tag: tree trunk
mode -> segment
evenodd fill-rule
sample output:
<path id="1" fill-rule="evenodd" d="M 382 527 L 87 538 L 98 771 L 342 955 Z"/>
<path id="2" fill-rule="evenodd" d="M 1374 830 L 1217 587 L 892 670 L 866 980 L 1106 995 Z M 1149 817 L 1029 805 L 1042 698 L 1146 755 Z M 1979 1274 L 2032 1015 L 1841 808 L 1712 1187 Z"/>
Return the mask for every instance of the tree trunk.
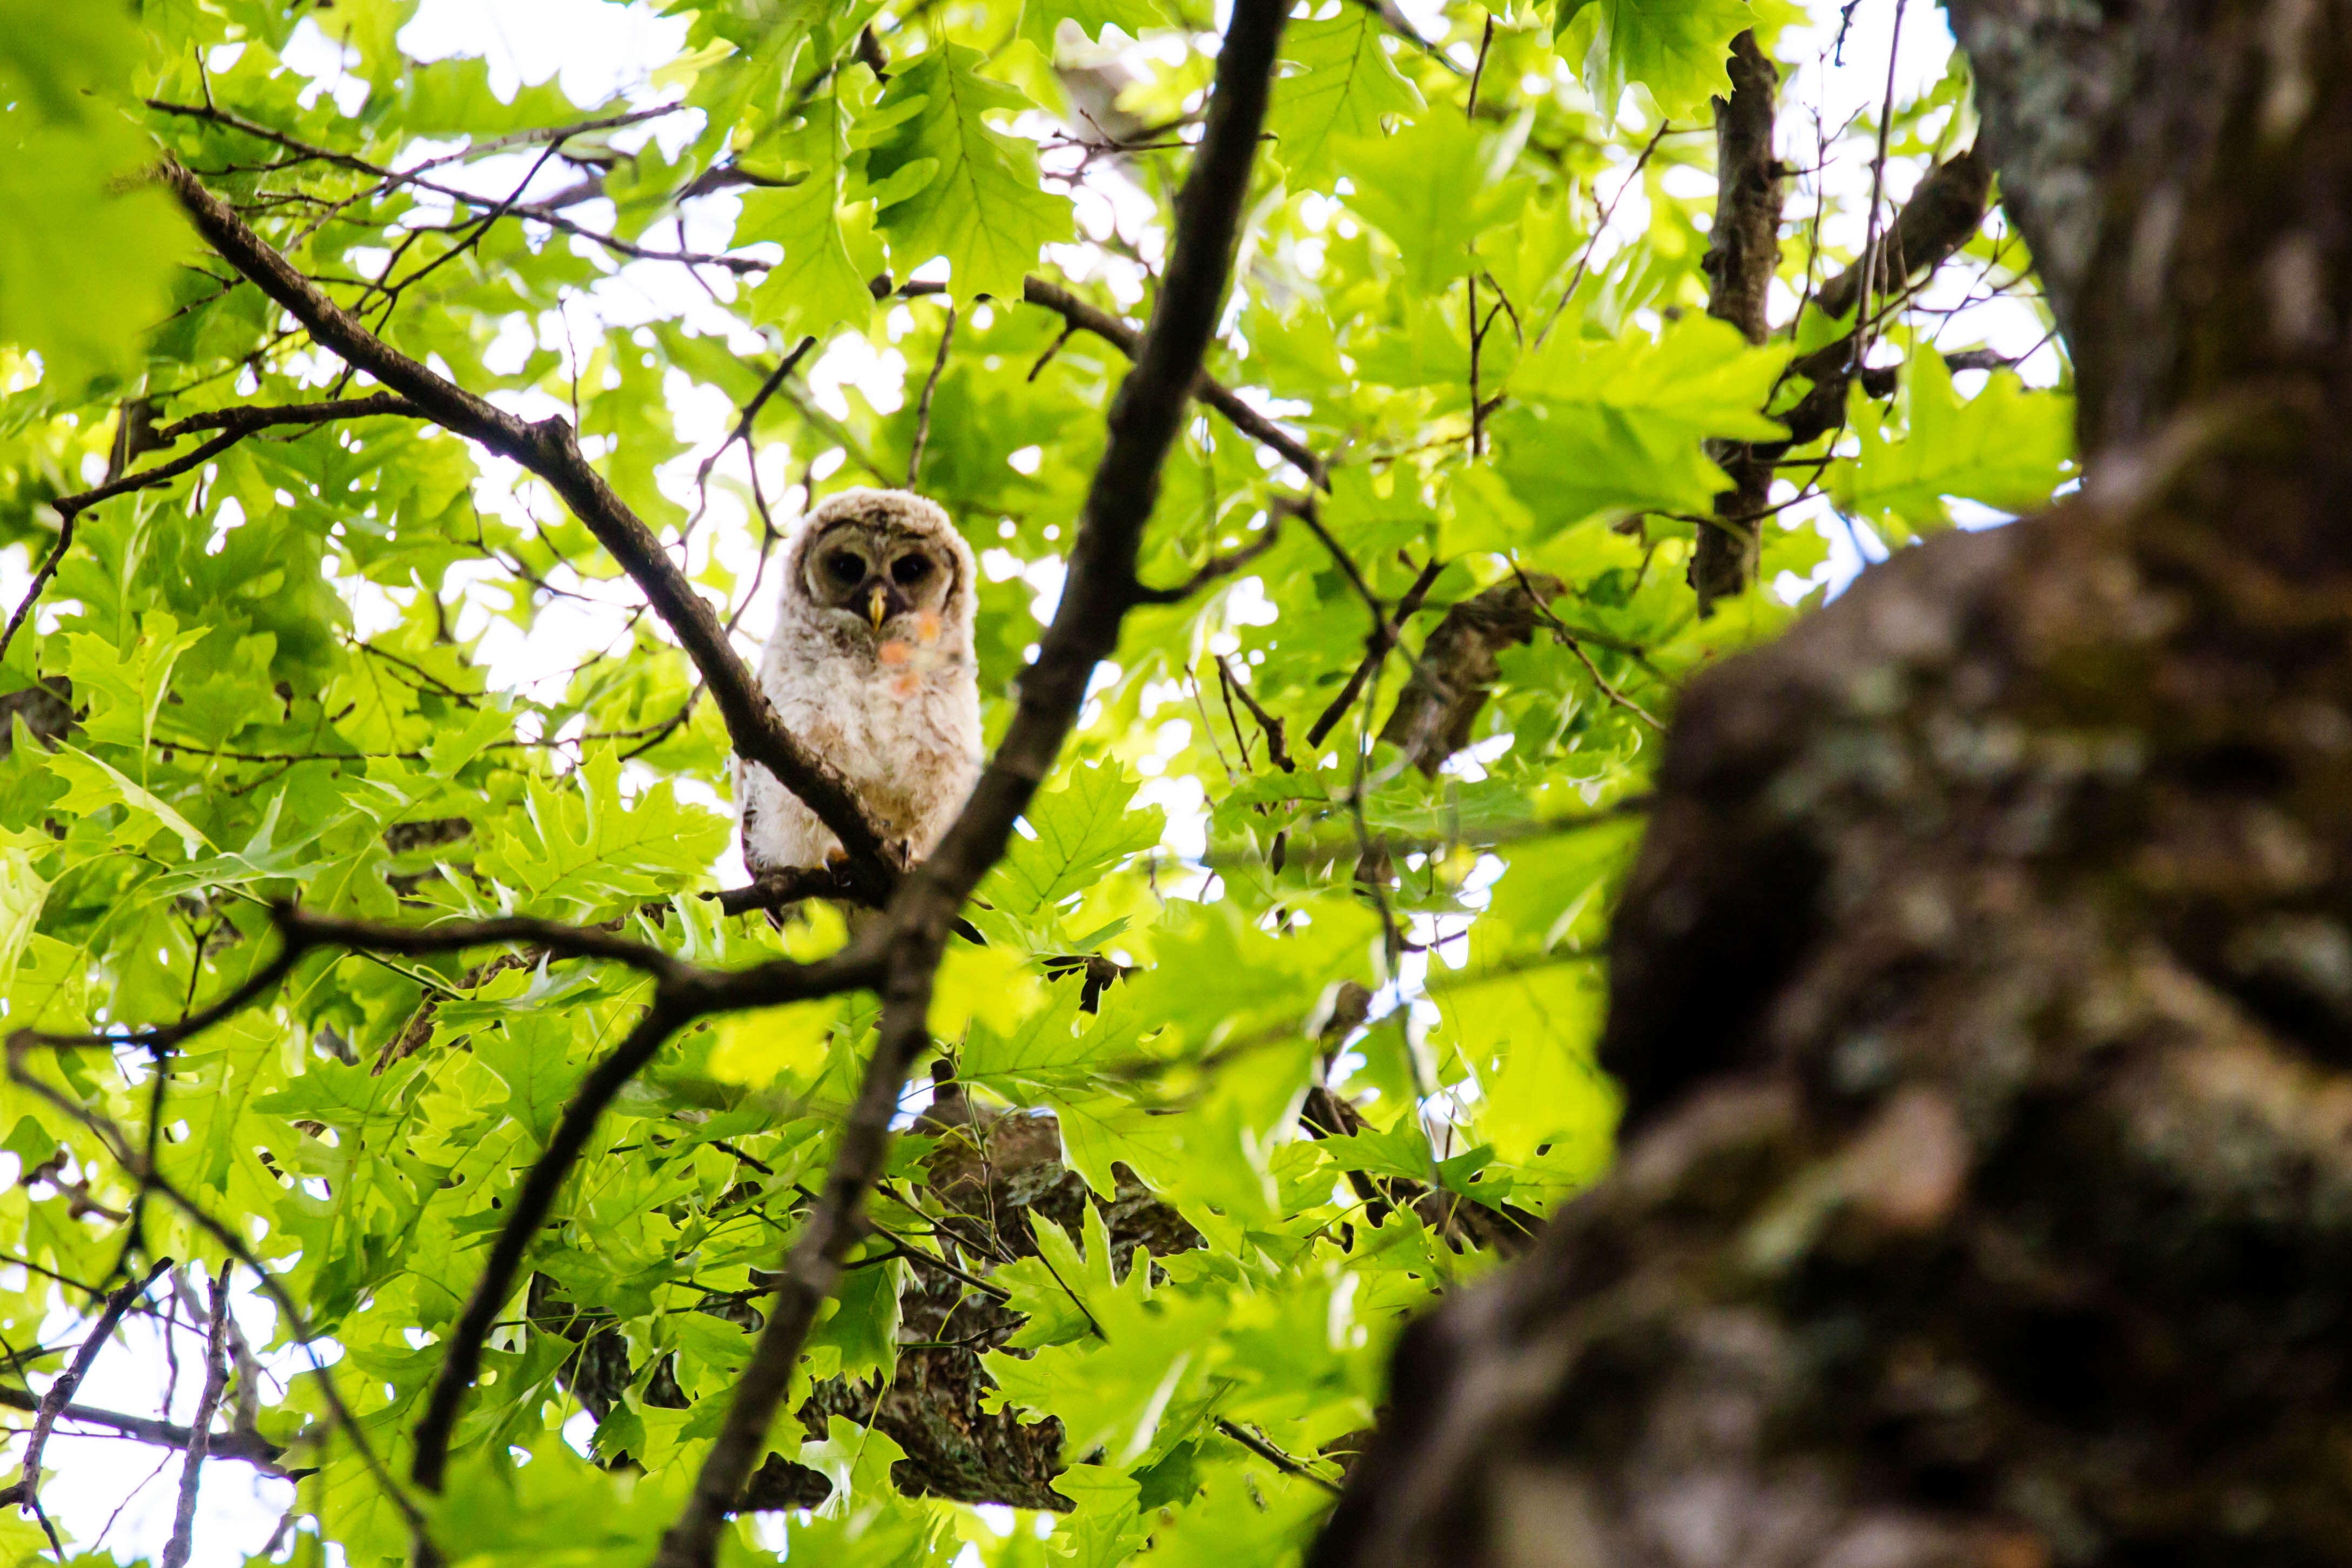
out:
<path id="1" fill-rule="evenodd" d="M 1604 1060 L 1627 1091 L 1623 1160 L 1507 1273 L 1415 1328 L 1398 1354 L 1391 1415 L 1316 1552 L 1321 1568 L 1428 1563 L 2019 1568 L 2080 1563 L 2331 1564 L 2352 1556 L 2352 0 L 1952 0 L 2005 203 L 2040 264 L 2077 367 L 2088 481 L 2080 498 L 1998 533 L 1950 536 L 1899 556 L 1784 640 L 1693 684 L 1669 746 L 1653 824 L 1616 924 Z"/>

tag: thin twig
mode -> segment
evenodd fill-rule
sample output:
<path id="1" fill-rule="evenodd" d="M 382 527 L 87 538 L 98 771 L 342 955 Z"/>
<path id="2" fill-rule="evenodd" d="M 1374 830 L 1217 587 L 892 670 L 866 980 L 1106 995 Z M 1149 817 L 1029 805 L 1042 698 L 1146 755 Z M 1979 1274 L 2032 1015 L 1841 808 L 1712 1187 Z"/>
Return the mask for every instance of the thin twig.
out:
<path id="1" fill-rule="evenodd" d="M 1286 750 L 1285 721 L 1267 711 L 1235 674 L 1223 654 L 1218 654 L 1217 663 L 1226 691 L 1238 698 L 1257 722 L 1266 737 L 1269 758 L 1286 772 L 1296 771 L 1296 763 Z"/>
<path id="2" fill-rule="evenodd" d="M 1580 253 L 1570 280 L 1536 336 L 1539 346 L 1546 339 L 1562 311 L 1580 288 L 1589 268 L 1595 247 L 1608 229 L 1615 211 L 1633 183 L 1638 181 L 1648 162 L 1669 131 L 1672 122 L 1662 120 L 1657 129 L 1638 157 L 1608 205 L 1600 211 L 1596 226 Z"/>
<path id="3" fill-rule="evenodd" d="M 929 434 L 934 397 L 948 361 L 957 323 L 957 308 L 950 303 L 947 308 L 935 360 L 922 390 L 917 412 L 917 423 L 910 451 L 906 486 L 910 490 L 917 488 L 923 457 Z"/>
<path id="4" fill-rule="evenodd" d="M 1255 540 L 1228 555 L 1213 556 L 1181 584 L 1167 588 L 1155 588 L 1140 585 L 1134 591 L 1138 604 L 1165 605 L 1181 603 L 1210 584 L 1237 573 L 1271 549 L 1279 540 L 1279 508 L 1268 517 L 1267 525 Z"/>
<path id="5" fill-rule="evenodd" d="M 1865 361 L 1868 345 L 1871 297 L 1882 265 L 1879 255 L 1885 168 L 1888 153 L 1899 54 L 1899 44 L 1906 0 L 1896 0 L 1891 32 L 1887 77 L 1873 163 L 1867 231 L 1860 271 L 1858 300 L 1860 308 L 1853 337 L 1850 371 L 1859 372 Z"/>
<path id="6" fill-rule="evenodd" d="M 1349 711 L 1392 646 L 1396 632 L 1420 610 L 1429 591 L 1443 571 L 1444 564 L 1433 558 L 1421 571 L 1398 605 L 1392 621 L 1377 625 L 1368 638 L 1365 654 L 1346 683 L 1307 733 L 1306 745 L 1316 749 Z"/>
<path id="7" fill-rule="evenodd" d="M 1218 1431 L 1285 1473 L 1311 1482 L 1334 1495 L 1340 1495 L 1342 1489 L 1338 1484 L 1282 1450 L 1269 1441 L 1238 1424 L 1223 1417 L 1214 1422 Z"/>

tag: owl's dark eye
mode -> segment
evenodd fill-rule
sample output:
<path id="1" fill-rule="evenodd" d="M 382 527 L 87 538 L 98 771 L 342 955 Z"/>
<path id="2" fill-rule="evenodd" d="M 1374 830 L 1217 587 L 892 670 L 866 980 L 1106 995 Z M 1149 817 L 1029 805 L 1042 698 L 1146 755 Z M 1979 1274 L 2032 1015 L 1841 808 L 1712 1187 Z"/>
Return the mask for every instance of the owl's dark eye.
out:
<path id="1" fill-rule="evenodd" d="M 830 555 L 824 563 L 827 571 L 838 582 L 847 585 L 857 583 L 865 575 L 865 562 L 853 553 L 842 551 Z"/>
<path id="2" fill-rule="evenodd" d="M 900 558 L 891 565 L 890 573 L 893 581 L 902 587 L 912 587 L 923 581 L 930 572 L 930 562 L 922 555 L 911 554 Z"/>

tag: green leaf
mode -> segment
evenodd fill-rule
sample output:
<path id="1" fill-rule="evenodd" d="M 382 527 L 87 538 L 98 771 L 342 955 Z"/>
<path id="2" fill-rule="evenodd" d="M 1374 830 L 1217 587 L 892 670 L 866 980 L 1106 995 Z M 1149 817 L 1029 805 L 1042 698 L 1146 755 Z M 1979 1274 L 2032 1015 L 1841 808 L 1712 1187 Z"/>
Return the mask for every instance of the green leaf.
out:
<path id="1" fill-rule="evenodd" d="M 208 838 L 168 802 L 103 761 L 71 746 L 61 744 L 58 754 L 49 766 L 72 787 L 61 804 L 68 809 L 87 811 L 120 802 L 178 835 L 187 854 L 194 855 L 200 847 L 211 847 Z M 154 829 L 132 829 L 130 841 L 143 843 Z"/>
<path id="2" fill-rule="evenodd" d="M 509 822 L 510 835 L 486 852 L 478 863 L 499 883 L 516 892 L 518 907 L 553 915 L 580 915 L 667 893 L 702 874 L 725 842 L 726 824 L 708 810 L 680 803 L 668 782 L 659 784 L 629 801 L 619 789 L 620 762 L 611 751 L 599 751 L 574 775 L 574 788 L 557 789 L 534 779 L 527 786 L 526 810 Z"/>
<path id="3" fill-rule="evenodd" d="M 1948 524 L 1946 497 L 1964 498 L 2014 514 L 2039 510 L 2072 473 L 2074 449 L 2073 399 L 2062 392 L 2030 391 L 2011 371 L 1994 371 L 1974 399 L 1959 398 L 1941 353 L 1926 348 L 1907 360 L 1898 405 L 1890 412 L 1854 387 L 1849 415 L 1859 450 L 1832 464 L 1825 483 L 1837 507 L 1853 515 L 1920 531 Z"/>
<path id="4" fill-rule="evenodd" d="M 811 1352 L 824 1350 L 835 1356 L 835 1375 L 855 1378 L 893 1375 L 898 1361 L 901 1289 L 905 1267 L 886 1251 L 878 1261 L 869 1259 L 845 1270 L 827 1313 L 811 1332 L 806 1343 Z"/>
<path id="5" fill-rule="evenodd" d="M 834 1488 L 821 1510 L 828 1519 L 844 1516 L 852 1499 L 889 1495 L 889 1467 L 906 1457 L 905 1449 L 887 1435 L 835 1414 L 827 1418 L 828 1437 L 803 1440 L 798 1457 L 799 1462 L 825 1476 Z"/>
<path id="6" fill-rule="evenodd" d="M 838 92 L 818 95 L 800 125 L 762 148 L 762 162 L 773 161 L 798 178 L 790 187 L 755 189 L 745 195 L 735 237 L 739 246 L 772 241 L 782 247 L 782 259 L 750 294 L 754 321 L 776 326 L 788 334 L 823 333 L 843 323 L 859 327 L 870 319 L 874 305 L 866 277 L 853 261 L 843 230 L 841 211 L 849 156 L 848 121 Z"/>
<path id="7" fill-rule="evenodd" d="M 1069 200 L 1040 189 L 1034 143 L 993 130 L 982 121 L 984 113 L 1034 108 L 1018 91 L 978 75 L 979 52 L 950 43 L 924 54 L 893 77 L 881 98 L 879 129 L 860 126 L 853 141 L 864 148 L 866 181 L 876 189 L 880 228 L 888 245 L 893 267 L 902 277 L 937 257 L 947 257 L 959 298 L 985 294 L 1018 299 L 1024 275 L 1035 267 L 1044 246 L 1069 238 L 1073 231 Z"/>
<path id="8" fill-rule="evenodd" d="M 1139 784 L 1118 766 L 1107 763 L 1071 769 L 1065 787 L 1037 796 L 1024 818 L 1035 837 L 1017 837 L 991 877 L 984 895 L 992 905 L 1024 921 L 1092 884 L 1106 872 L 1128 857 L 1157 845 L 1165 828 L 1165 813 L 1159 807 L 1128 810 Z"/>
<path id="9" fill-rule="evenodd" d="M 1637 332 L 1619 340 L 1587 340 L 1561 334 L 1518 363 L 1509 384 L 1526 402 L 1497 418 L 1495 426 L 1504 476 L 1543 534 L 1604 514 L 1633 510 L 1704 511 L 1727 482 L 1702 448 L 1706 437 L 1770 440 L 1783 431 L 1759 413 L 1788 356 L 1785 348 L 1751 349 L 1727 323 L 1687 315 L 1654 341 Z"/>
<path id="10" fill-rule="evenodd" d="M 1396 70 L 1383 47 L 1385 30 L 1371 6 L 1346 4 L 1329 19 L 1294 21 L 1286 29 L 1280 45 L 1284 73 L 1276 89 L 1266 124 L 1276 139 L 1276 152 L 1296 184 L 1324 172 L 1341 140 L 1377 134 L 1388 116 L 1416 112 L 1423 106 L 1420 92 Z"/>
<path id="11" fill-rule="evenodd" d="M 110 640 L 78 633 L 66 639 L 71 652 L 68 668 L 78 688 L 87 686 L 95 697 L 85 730 L 91 738 L 142 749 L 152 737 L 157 715 L 166 696 L 173 667 L 184 653 L 205 637 L 202 626 L 183 632 L 174 616 L 160 612 L 147 615 L 127 655 L 119 653 Z"/>
<path id="12" fill-rule="evenodd" d="M 1058 23 L 1066 19 L 1075 24 L 1085 37 L 1100 43 L 1103 28 L 1115 26 L 1132 38 L 1140 38 L 1148 29 L 1169 26 L 1171 18 L 1158 0 L 1024 0 L 1021 14 L 1022 33 L 1050 52 Z"/>
<path id="13" fill-rule="evenodd" d="M 508 1086 L 507 1114 L 524 1127 L 535 1144 L 544 1147 L 582 1071 L 568 1060 L 573 1036 L 571 1025 L 560 1013 L 534 1012 L 509 1018 L 503 1029 L 484 1031 L 472 1039 L 475 1054 Z"/>
<path id="14" fill-rule="evenodd" d="M 1479 238 L 1511 218 L 1526 200 L 1530 186 L 1525 180 L 1501 180 L 1511 148 L 1490 143 L 1462 118 L 1440 113 L 1417 121 L 1394 135 L 1345 142 L 1338 149 L 1338 162 L 1355 186 L 1349 204 L 1391 237 L 1404 258 L 1402 284 L 1413 294 L 1428 297 L 1474 269 Z"/>
<path id="15" fill-rule="evenodd" d="M 1063 1419 L 1066 1452 L 1084 1456 L 1101 1447 L 1116 1468 L 1130 1464 L 1150 1448 L 1161 1420 L 1188 1382 L 1197 1383 L 1206 1377 L 1214 1334 L 1225 1322 L 1228 1310 L 1223 1301 L 1164 1295 L 1137 1305 L 1132 1312 L 1103 1323 L 1106 1338 L 1047 1347 L 1023 1360 L 998 1350 L 981 1358 L 998 1388 L 990 1399 Z"/>
<path id="16" fill-rule="evenodd" d="M 128 370 L 139 338 L 163 316 L 167 286 L 188 236 L 170 200 L 151 183 L 131 179 L 153 152 L 123 114 L 118 94 L 139 76 L 142 41 L 131 9 L 105 4 L 54 5 L 44 0 L 0 0 L 0 210 L 40 217 L 0 227 L 0 340 L 40 353 L 52 386 L 79 386 L 91 372 Z"/>
<path id="17" fill-rule="evenodd" d="M 1594 19 L 1594 29 L 1583 68 L 1584 83 L 1605 116 L 1613 117 L 1625 86 L 1637 81 L 1647 88 L 1660 112 L 1670 120 L 1704 116 L 1709 99 L 1730 92 L 1727 64 L 1730 39 L 1757 22 L 1747 0 L 1571 0 L 1561 7 L 1557 24 L 1562 32 L 1587 11 Z"/>

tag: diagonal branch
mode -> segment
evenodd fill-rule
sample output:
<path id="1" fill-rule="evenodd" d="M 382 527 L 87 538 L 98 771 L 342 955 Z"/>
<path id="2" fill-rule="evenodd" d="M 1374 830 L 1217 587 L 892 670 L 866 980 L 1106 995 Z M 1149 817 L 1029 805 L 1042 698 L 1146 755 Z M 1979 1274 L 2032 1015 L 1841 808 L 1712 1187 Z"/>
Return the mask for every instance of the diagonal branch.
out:
<path id="1" fill-rule="evenodd" d="M 1196 375 L 1192 392 L 1221 413 L 1238 429 L 1281 455 L 1319 488 L 1328 488 L 1328 465 L 1310 449 L 1203 370 Z M 1085 301 L 1057 284 L 1032 276 L 1024 279 L 1024 301 L 1060 313 L 1066 322 L 1110 343 L 1132 360 L 1136 358 L 1144 335 L 1128 322 Z"/>
<path id="2" fill-rule="evenodd" d="M 312 914 L 280 904 L 270 911 L 282 943 L 278 955 L 219 1001 L 174 1025 L 115 1036 L 50 1036 L 24 1030 L 10 1038 L 11 1062 L 30 1046 L 140 1045 L 158 1053 L 253 1002 L 282 981 L 306 952 L 326 946 L 413 956 L 497 944 L 529 944 L 558 956 L 623 963 L 648 974 L 656 983 L 654 1002 L 623 1042 L 589 1071 L 567 1104 L 547 1147 L 526 1175 L 460 1320 L 451 1332 L 426 1410 L 416 1429 L 413 1477 L 430 1490 L 440 1489 L 451 1432 L 479 1367 L 481 1348 L 557 1196 L 609 1104 L 680 1026 L 706 1014 L 831 996 L 873 982 L 881 968 L 877 956 L 861 946 L 808 964 L 782 958 L 733 972 L 705 969 L 612 932 L 520 916 L 409 928 Z M 139 1163 L 142 1180 L 162 1184 L 151 1166 Z"/>
<path id="3" fill-rule="evenodd" d="M 1137 602 L 1136 562 L 1166 455 L 1178 434 L 1223 300 L 1273 78 L 1287 0 L 1236 0 L 1218 58 L 1204 132 L 1178 200 L 1170 260 L 1151 321 L 1108 415 L 1109 433 L 1070 555 L 1066 591 L 1034 661 L 1020 683 L 1017 713 L 966 807 L 933 853 L 909 874 L 889 905 L 882 1018 L 876 1046 L 832 1171 L 793 1249 L 751 1363 L 687 1504 L 657 1551 L 655 1568 L 710 1568 L 725 1520 L 766 1448 L 767 1435 L 816 1315 L 835 1287 L 845 1253 L 859 1234 L 862 1206 L 887 1161 L 890 1120 L 908 1071 L 930 1043 L 926 1021 L 935 971 L 958 908 L 1005 849 L 1009 836 L 1074 727 L 1095 666 L 1115 650 L 1126 612 Z"/>
<path id="4" fill-rule="evenodd" d="M 1433 556 L 1399 602 L 1392 619 L 1380 611 L 1375 600 L 1376 624 L 1368 637 L 1365 654 L 1340 690 L 1307 732 L 1306 742 L 1309 748 L 1318 748 L 1348 712 L 1396 643 L 1399 629 L 1419 612 L 1429 591 L 1444 570 L 1444 563 Z"/>
<path id="5" fill-rule="evenodd" d="M 41 1513 L 37 1495 L 42 1453 L 56 1422 L 128 1309 L 173 1262 L 167 1258 L 156 1261 L 145 1276 L 127 1283 L 110 1294 L 69 1365 L 53 1381 L 39 1402 L 26 1443 L 19 1481 L 0 1492 L 0 1504 L 15 1502 L 37 1512 L 47 1529 L 47 1516 Z"/>
<path id="6" fill-rule="evenodd" d="M 1165 588 L 1154 588 L 1139 584 L 1134 591 L 1136 603 L 1159 606 L 1181 604 L 1209 585 L 1236 574 L 1272 549 L 1279 540 L 1279 508 L 1268 517 L 1267 525 L 1254 540 L 1229 554 L 1213 557 L 1192 573 L 1181 584 Z"/>
<path id="7" fill-rule="evenodd" d="M 1937 267 L 1975 235 L 1990 201 L 1991 166 L 1973 149 L 1940 163 L 1927 175 L 1896 216 L 1877 251 L 1875 268 L 1885 281 L 1871 290 L 1874 299 L 1895 294 L 1912 275 Z M 1856 375 L 1853 332 L 1791 361 L 1782 378 L 1803 377 L 1812 383 L 1801 399 L 1785 413 L 1773 415 L 1790 429 L 1786 443 L 1759 443 L 1751 449 L 1758 458 L 1770 461 L 1839 427 L 1845 415 L 1848 382 Z M 1858 264 L 1828 281 L 1815 298 L 1815 304 L 1832 319 L 1856 308 L 1864 268 Z"/>
<path id="8" fill-rule="evenodd" d="M 414 402 L 434 422 L 517 463 L 548 484 L 636 582 L 692 659 L 714 697 L 738 754 L 767 769 L 809 806 L 850 853 L 853 879 L 879 896 L 896 878 L 895 858 L 838 772 L 787 730 L 732 647 L 713 607 L 697 593 L 652 531 L 587 462 L 572 424 L 559 414 L 533 423 L 496 406 L 390 346 L 303 275 L 176 160 L 167 158 L 159 171 L 205 238 L 228 262 L 303 324 L 316 342 Z"/>
<path id="9" fill-rule="evenodd" d="M 846 990 L 873 979 L 879 965 L 856 948 L 808 965 L 783 960 L 728 973 L 698 969 L 661 956 L 658 967 L 640 955 L 635 961 L 657 978 L 654 1001 L 623 1041 L 588 1071 L 566 1104 L 552 1135 L 513 1197 L 473 1291 L 446 1341 L 442 1364 L 415 1431 L 412 1478 L 422 1487 L 437 1492 L 444 1479 L 449 1442 L 467 1394 L 478 1373 L 483 1343 L 515 1290 L 523 1262 L 608 1105 L 680 1027 L 709 1012 L 812 998 Z M 474 930 L 539 923 L 478 922 Z M 585 956 L 632 959 L 617 949 Z"/>
<path id="10" fill-rule="evenodd" d="M 458 1322 L 451 1330 L 425 1410 L 415 1429 L 412 1478 L 420 1487 L 437 1492 L 443 1485 L 450 1438 L 467 1392 L 478 1373 L 483 1344 L 515 1287 L 523 1260 L 607 1104 L 654 1056 L 684 1019 L 679 1009 L 658 998 L 624 1040 L 592 1069 L 567 1104 L 548 1146 L 528 1172 Z"/>

